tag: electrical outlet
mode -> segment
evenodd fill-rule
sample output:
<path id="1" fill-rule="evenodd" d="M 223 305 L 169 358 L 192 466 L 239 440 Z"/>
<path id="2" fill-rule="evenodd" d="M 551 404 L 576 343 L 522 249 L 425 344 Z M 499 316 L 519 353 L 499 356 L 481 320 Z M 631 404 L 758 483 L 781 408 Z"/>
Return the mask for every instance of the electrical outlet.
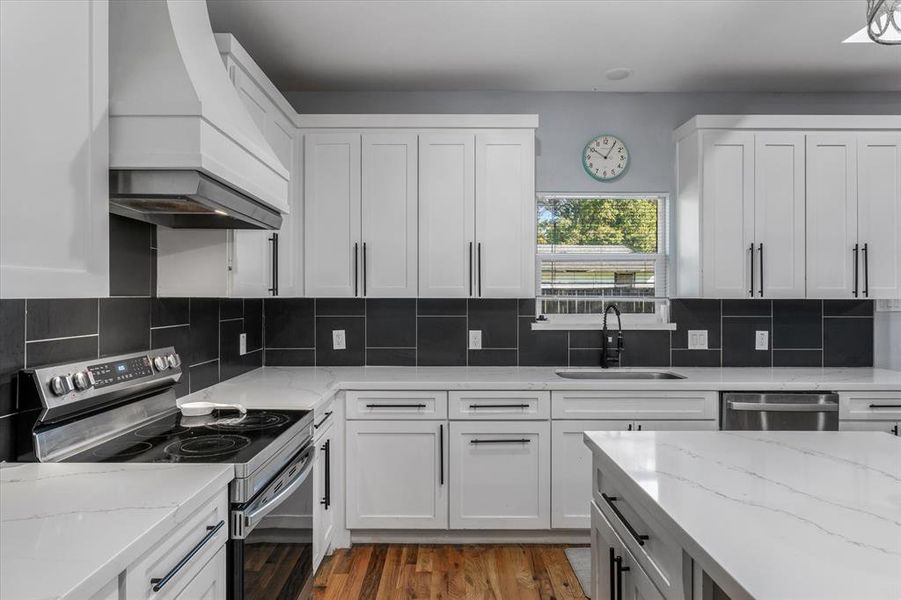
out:
<path id="1" fill-rule="evenodd" d="M 244 355 L 247 353 L 247 349 L 246 345 L 247 341 L 246 333 L 241 333 L 239 336 L 239 355 Z"/>
<path id="2" fill-rule="evenodd" d="M 769 332 L 765 330 L 757 330 L 755 337 L 755 350 L 769 350 L 768 337 Z"/>
<path id="3" fill-rule="evenodd" d="M 332 330 L 333 344 L 333 350 L 342 350 L 346 349 L 346 337 L 345 330 Z"/>
<path id="4" fill-rule="evenodd" d="M 708 330 L 688 330 L 688 349 L 695 350 L 704 350 L 708 349 Z"/>
<path id="5" fill-rule="evenodd" d="M 475 350 L 482 349 L 482 330 L 469 330 L 469 349 Z"/>

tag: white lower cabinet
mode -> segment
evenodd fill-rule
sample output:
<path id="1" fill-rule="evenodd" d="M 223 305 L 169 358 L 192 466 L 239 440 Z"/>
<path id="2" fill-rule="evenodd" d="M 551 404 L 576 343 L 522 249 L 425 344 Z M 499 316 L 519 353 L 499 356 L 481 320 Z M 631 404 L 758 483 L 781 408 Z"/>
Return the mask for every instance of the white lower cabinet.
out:
<path id="1" fill-rule="evenodd" d="M 843 420 L 839 422 L 839 431 L 882 431 L 897 436 L 901 435 L 901 421 L 879 421 L 875 420 L 863 421 L 851 421 Z"/>
<path id="2" fill-rule="evenodd" d="M 595 504 L 591 502 L 591 540 L 592 552 L 590 597 L 594 600 L 664 600 L 663 595 L 627 548 L 621 539 Z"/>
<path id="3" fill-rule="evenodd" d="M 592 454 L 583 441 L 583 432 L 588 431 L 619 431 L 718 430 L 716 420 L 559 420 L 552 423 L 552 527 L 582 529 L 589 527 L 589 507 L 592 495 L 592 480 L 591 476 Z"/>
<path id="4" fill-rule="evenodd" d="M 187 585 L 181 591 L 176 597 L 179 600 L 221 600 L 226 598 L 227 570 L 226 549 L 223 545 L 211 559 L 207 562 Z"/>
<path id="5" fill-rule="evenodd" d="M 372 420 L 358 421 L 348 420 L 346 426 L 346 520 L 348 529 L 447 529 L 448 523 L 447 480 L 447 424 L 443 421 L 382 421 Z"/>
<path id="6" fill-rule="evenodd" d="M 450 423 L 450 529 L 546 529 L 550 527 L 550 422 L 509 422 L 459 421 Z"/>
<path id="7" fill-rule="evenodd" d="M 334 481 L 335 449 L 334 444 L 336 427 L 329 425 L 323 433 L 319 434 L 316 445 L 313 471 L 314 475 L 313 492 L 313 525 L 314 537 L 313 541 L 314 571 L 319 565 L 329 549 L 334 533 L 335 522 Z"/>

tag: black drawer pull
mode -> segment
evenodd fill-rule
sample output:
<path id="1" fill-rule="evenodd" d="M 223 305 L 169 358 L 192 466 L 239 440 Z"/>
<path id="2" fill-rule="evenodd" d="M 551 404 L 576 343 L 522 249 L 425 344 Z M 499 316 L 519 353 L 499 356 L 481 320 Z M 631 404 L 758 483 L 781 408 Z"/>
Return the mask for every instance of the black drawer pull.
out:
<path id="1" fill-rule="evenodd" d="M 423 403 L 417 404 L 366 404 L 366 408 L 426 408 L 427 405 Z"/>
<path id="2" fill-rule="evenodd" d="M 162 578 L 154 578 L 150 580 L 153 592 L 159 592 L 210 540 L 225 524 L 225 520 L 220 520 L 218 524 L 214 526 L 206 526 L 207 533 L 201 541 L 196 545 Z"/>
<path id="3" fill-rule="evenodd" d="M 649 535 L 640 534 L 634 528 L 625 518 L 621 512 L 615 504 L 618 499 L 619 498 L 606 495 L 604 492 L 601 495 L 611 509 L 616 515 L 640 546 L 643 546 L 645 541 L 650 539 Z"/>
<path id="4" fill-rule="evenodd" d="M 901 404 L 869 404 L 869 408 L 873 409 L 886 408 L 901 408 Z"/>
<path id="5" fill-rule="evenodd" d="M 520 444 L 530 443 L 531 439 L 520 438 L 522 439 L 473 439 L 469 442 L 472 444 L 494 444 L 517 443 L 522 443 Z"/>
<path id="6" fill-rule="evenodd" d="M 333 413 L 333 411 L 329 411 L 325 413 L 323 417 L 318 424 L 314 424 L 314 429 L 317 429 L 321 427 L 330 417 Z"/>
<path id="7" fill-rule="evenodd" d="M 529 408 L 530 404 L 469 404 L 470 409 L 489 408 L 520 408 L 524 409 Z"/>

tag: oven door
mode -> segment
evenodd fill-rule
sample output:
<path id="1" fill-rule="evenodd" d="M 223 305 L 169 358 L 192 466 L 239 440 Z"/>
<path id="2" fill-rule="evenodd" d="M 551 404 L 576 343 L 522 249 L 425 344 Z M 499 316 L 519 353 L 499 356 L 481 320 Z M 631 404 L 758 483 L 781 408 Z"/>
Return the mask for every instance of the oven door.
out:
<path id="1" fill-rule="evenodd" d="M 313 470 L 315 446 L 311 443 L 300 450 L 288 464 L 266 487 L 247 503 L 232 506 L 230 518 L 231 524 L 228 559 L 229 581 L 228 600 L 247 600 L 259 598 L 294 598 L 305 600 L 312 597 L 313 561 L 313 526 L 311 514 L 313 499 Z"/>

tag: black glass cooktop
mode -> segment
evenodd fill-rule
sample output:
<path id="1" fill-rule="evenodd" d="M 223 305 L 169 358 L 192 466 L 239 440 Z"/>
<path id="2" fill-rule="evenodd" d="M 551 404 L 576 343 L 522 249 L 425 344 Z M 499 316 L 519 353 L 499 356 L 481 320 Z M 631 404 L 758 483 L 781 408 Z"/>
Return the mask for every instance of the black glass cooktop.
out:
<path id="1" fill-rule="evenodd" d="M 210 415 L 199 417 L 185 417 L 179 412 L 148 424 L 136 430 L 70 457 L 66 462 L 173 462 L 196 463 L 245 463 L 293 425 L 300 421 L 309 411 L 278 410 L 249 410 L 244 416 L 236 412 L 214 412 Z"/>

